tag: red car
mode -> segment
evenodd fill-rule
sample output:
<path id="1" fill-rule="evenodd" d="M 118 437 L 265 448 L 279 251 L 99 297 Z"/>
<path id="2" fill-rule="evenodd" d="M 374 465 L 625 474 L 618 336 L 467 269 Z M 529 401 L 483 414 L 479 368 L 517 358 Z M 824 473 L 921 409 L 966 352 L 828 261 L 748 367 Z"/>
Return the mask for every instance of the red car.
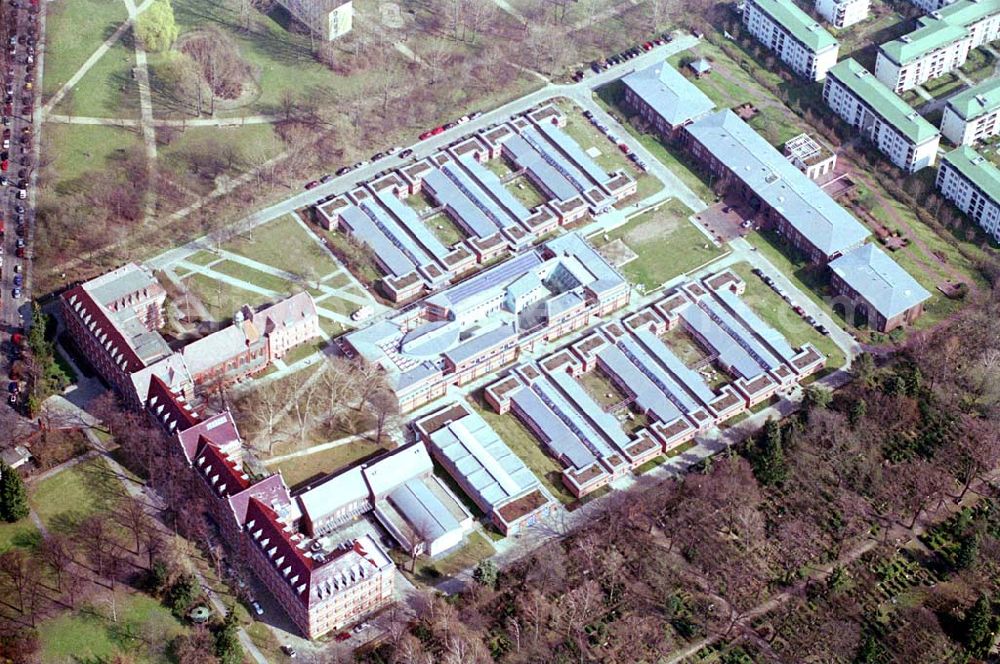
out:
<path id="1" fill-rule="evenodd" d="M 4 172 L 8 171 L 9 165 L 9 161 L 7 160 L 3 160 L 0 164 L 0 171 Z"/>
<path id="2" fill-rule="evenodd" d="M 618 146 L 619 150 L 626 155 L 630 153 L 630 149 L 627 144 L 623 143 L 619 143 Z"/>
<path id="3" fill-rule="evenodd" d="M 341 632 L 335 636 L 335 641 L 341 642 L 350 639 L 351 635 L 349 632 Z"/>
<path id="4" fill-rule="evenodd" d="M 427 131 L 419 135 L 419 140 L 425 140 L 429 138 L 434 135 L 432 131 Z"/>
<path id="5" fill-rule="evenodd" d="M 654 45 L 652 42 L 647 42 L 642 45 L 644 50 L 648 51 L 653 49 Z"/>
<path id="6" fill-rule="evenodd" d="M 445 130 L 444 126 L 439 126 L 432 130 L 431 130 L 430 134 L 435 136 L 440 134 L 444 132 Z"/>
<path id="7" fill-rule="evenodd" d="M 320 185 L 319 181 L 316 180 L 308 182 L 305 186 L 305 189 L 308 190 L 312 189 Z"/>

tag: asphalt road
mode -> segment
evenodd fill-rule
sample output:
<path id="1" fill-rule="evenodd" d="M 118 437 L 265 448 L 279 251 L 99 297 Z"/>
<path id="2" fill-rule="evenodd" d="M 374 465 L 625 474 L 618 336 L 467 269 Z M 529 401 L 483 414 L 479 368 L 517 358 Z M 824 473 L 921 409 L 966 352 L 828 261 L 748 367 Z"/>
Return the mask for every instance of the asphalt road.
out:
<path id="1" fill-rule="evenodd" d="M 11 3 L 5 2 L 4 13 L 8 16 L 15 12 L 14 22 L 6 21 L 0 29 L 3 38 L 2 95 L 11 99 L 9 106 L 4 108 L 4 118 L 10 122 L 2 128 L 10 131 L 9 146 L 2 149 L 7 155 L 8 170 L 1 174 L 9 180 L 9 185 L 0 188 L 0 213 L 5 229 L 2 241 L 2 266 L 0 270 L 0 341 L 6 342 L 9 334 L 23 323 L 22 316 L 28 316 L 27 304 L 30 300 L 30 262 L 17 256 L 17 241 L 23 236 L 26 246 L 24 252 L 27 257 L 31 255 L 30 247 L 34 220 L 33 197 L 36 157 L 36 129 L 32 110 L 37 107 L 37 91 L 41 87 L 35 66 L 27 66 L 28 48 L 27 44 L 17 44 L 12 55 L 8 39 L 13 37 L 27 36 L 29 26 L 37 25 L 39 13 L 29 12 L 29 0 L 20 0 L 21 8 L 15 8 Z M 25 199 L 18 198 L 20 180 L 26 180 L 29 197 Z M 20 298 L 13 298 L 15 275 L 19 275 L 22 282 Z M 23 230 L 18 230 L 16 207 L 22 205 L 24 218 Z M 32 90 L 25 90 L 26 76 L 30 73 L 36 74 Z M 9 357 L 4 353 L 0 362 L 6 376 L 9 369 Z M 26 131 L 31 134 L 21 143 Z M 37 43 L 34 48 L 40 52 L 41 46 Z M 43 31 L 37 29 L 36 40 Z"/>

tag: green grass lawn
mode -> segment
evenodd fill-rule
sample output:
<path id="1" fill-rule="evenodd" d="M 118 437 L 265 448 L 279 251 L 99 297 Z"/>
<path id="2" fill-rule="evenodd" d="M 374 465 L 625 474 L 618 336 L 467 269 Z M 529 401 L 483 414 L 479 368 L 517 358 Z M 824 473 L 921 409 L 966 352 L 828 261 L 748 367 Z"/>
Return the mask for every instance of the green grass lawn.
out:
<path id="1" fill-rule="evenodd" d="M 329 342 L 325 339 L 315 339 L 307 343 L 302 344 L 288 352 L 282 359 L 285 364 L 289 365 L 293 364 L 322 350 Z"/>
<path id="2" fill-rule="evenodd" d="M 120 0 L 62 0 L 47 4 L 45 68 L 43 80 L 43 91 L 47 98 L 67 82 L 101 44 L 127 17 L 126 5 Z"/>
<path id="3" fill-rule="evenodd" d="M 516 178 L 506 185 L 507 189 L 513 194 L 516 199 L 529 209 L 533 209 L 539 205 L 545 203 L 547 199 L 537 187 L 525 176 Z"/>
<path id="4" fill-rule="evenodd" d="M 291 293 L 293 289 L 294 283 L 281 278 L 255 269 L 238 262 L 226 260 L 215 264 L 211 267 L 212 270 L 244 281 L 258 287 L 284 294 Z"/>
<path id="5" fill-rule="evenodd" d="M 210 193 L 216 186 L 215 172 L 211 170 L 199 170 L 198 165 L 206 161 L 205 155 L 210 155 L 220 160 L 221 174 L 232 176 L 244 173 L 265 158 L 270 158 L 284 151 L 285 145 L 270 124 L 251 124 L 237 127 L 190 127 L 182 130 L 170 129 L 159 129 L 156 136 L 160 144 L 158 150 L 158 162 L 163 171 L 170 174 L 171 180 L 202 195 Z"/>
<path id="6" fill-rule="evenodd" d="M 508 177 L 513 171 L 503 158 L 494 158 L 486 163 L 485 166 L 500 178 Z"/>
<path id="7" fill-rule="evenodd" d="M 513 414 L 500 415 L 488 408 L 482 408 L 473 402 L 473 407 L 508 446 L 532 471 L 551 494 L 565 504 L 573 503 L 575 499 L 564 486 L 561 479 L 562 467 L 542 450 L 541 444 L 529 430 L 521 424 Z"/>
<path id="8" fill-rule="evenodd" d="M 0 522 L 0 553 L 15 547 L 31 549 L 40 543 L 40 534 L 29 518 L 26 518 L 14 523 Z"/>
<path id="9" fill-rule="evenodd" d="M 231 320 L 234 314 L 242 305 L 247 304 L 255 308 L 271 300 L 267 296 L 233 286 L 200 274 L 194 273 L 184 279 L 184 283 L 199 300 L 203 303 L 213 320 L 221 322 Z"/>
<path id="10" fill-rule="evenodd" d="M 183 259 L 186 261 L 193 264 L 204 266 L 216 261 L 221 260 L 218 255 L 210 251 L 205 250 L 201 250 Z"/>
<path id="11" fill-rule="evenodd" d="M 444 246 L 450 247 L 465 239 L 466 235 L 448 215 L 442 212 L 432 216 L 422 222 Z"/>
<path id="12" fill-rule="evenodd" d="M 367 441 L 354 441 L 324 451 L 295 458 L 270 466 L 271 470 L 280 471 L 287 485 L 292 487 L 319 474 L 328 474 L 354 464 L 360 460 L 383 452 L 385 449 Z"/>
<path id="13" fill-rule="evenodd" d="M 417 575 L 427 581 L 435 581 L 437 576 L 452 576 L 477 564 L 495 553 L 495 549 L 490 541 L 478 532 L 474 532 L 469 535 L 466 543 L 454 551 L 438 559 L 417 564 Z M 427 568 L 432 568 L 436 573 Z"/>
<path id="14" fill-rule="evenodd" d="M 131 29 L 107 51 L 81 79 L 78 83 L 60 102 L 54 109 L 55 113 L 73 116 L 89 116 L 137 119 L 140 115 L 138 85 L 132 76 L 135 60 Z M 48 58 L 51 51 L 47 51 L 44 85 L 48 88 L 49 63 Z"/>
<path id="15" fill-rule="evenodd" d="M 36 484 L 32 488 L 29 499 L 32 508 L 48 529 L 56 531 L 67 531 L 74 525 L 87 517 L 98 513 L 109 508 L 111 503 L 111 497 L 120 490 L 119 481 L 111 472 L 104 460 L 100 458 L 95 458 L 74 466 Z"/>
<path id="16" fill-rule="evenodd" d="M 633 470 L 636 475 L 642 475 L 666 463 L 668 459 L 666 456 L 662 455 L 653 458 L 637 467 Z"/>
<path id="17" fill-rule="evenodd" d="M 348 317 L 360 308 L 360 305 L 348 300 L 335 296 L 327 296 L 317 305 L 332 312 L 340 314 Z"/>
<path id="18" fill-rule="evenodd" d="M 793 347 L 799 347 L 808 341 L 827 357 L 827 367 L 839 368 L 847 361 L 843 352 L 830 338 L 819 333 L 790 307 L 777 293 L 752 273 L 752 267 L 746 263 L 738 263 L 731 268 L 746 281 L 746 290 L 742 298 L 761 318 L 765 322 L 781 333 Z"/>
<path id="19" fill-rule="evenodd" d="M 118 623 L 113 622 L 110 617 L 110 598 L 101 597 L 97 605 L 62 614 L 41 623 L 38 628 L 42 658 L 47 664 L 112 661 L 117 654 L 130 654 L 136 662 L 152 664 L 167 663 L 174 661 L 166 655 L 166 646 L 174 638 L 186 632 L 187 628 L 173 617 L 165 607 L 153 598 L 119 587 L 116 603 Z M 143 641 L 153 635 L 153 641 L 148 644 Z M 106 590 L 101 594 L 107 596 Z"/>
<path id="20" fill-rule="evenodd" d="M 602 407 L 607 407 L 619 403 L 625 399 L 625 395 L 621 393 L 615 385 L 598 370 L 592 370 L 577 377 L 577 380 L 590 396 Z"/>
<path id="21" fill-rule="evenodd" d="M 670 349 L 686 366 L 690 367 L 706 358 L 708 356 L 701 348 L 690 334 L 681 326 L 673 329 L 665 333 L 662 337 L 663 341 Z"/>
<path id="22" fill-rule="evenodd" d="M 48 187 L 53 188 L 58 193 L 84 186 L 83 182 L 73 182 L 79 178 L 84 178 L 88 172 L 116 167 L 112 162 L 121 158 L 125 150 L 141 145 L 140 137 L 133 131 L 126 129 L 101 126 L 79 125 L 65 125 L 46 123 L 44 130 L 44 151 L 51 164 L 51 168 L 46 170 L 46 175 L 52 173 L 56 181 L 44 183 Z"/>
<path id="23" fill-rule="evenodd" d="M 642 285 L 649 291 L 657 288 L 670 279 L 704 264 L 722 255 L 722 250 L 712 244 L 700 230 L 686 219 L 692 212 L 678 201 L 672 200 L 658 208 L 637 215 L 624 225 L 609 232 L 590 238 L 596 247 L 601 247 L 619 238 L 638 256 L 619 268 L 631 282 Z"/>
<path id="24" fill-rule="evenodd" d="M 292 216 L 289 215 L 254 229 L 251 236 L 242 236 L 226 244 L 222 248 L 262 263 L 300 276 L 309 281 L 322 277 L 340 268 L 326 249 L 319 245 Z"/>

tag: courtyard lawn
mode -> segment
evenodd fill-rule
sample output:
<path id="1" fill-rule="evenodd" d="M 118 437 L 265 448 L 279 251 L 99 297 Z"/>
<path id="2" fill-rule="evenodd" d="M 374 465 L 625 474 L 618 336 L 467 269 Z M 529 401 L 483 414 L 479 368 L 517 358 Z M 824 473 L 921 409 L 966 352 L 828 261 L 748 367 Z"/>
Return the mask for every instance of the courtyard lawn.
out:
<path id="1" fill-rule="evenodd" d="M 185 258 L 184 260 L 192 264 L 204 266 L 214 262 L 222 260 L 218 255 L 213 252 L 205 250 L 201 250 Z"/>
<path id="2" fill-rule="evenodd" d="M 321 351 L 328 345 L 328 339 L 314 339 L 309 342 L 300 345 L 288 352 L 282 359 L 285 364 L 290 365 L 313 355 Z"/>
<path id="3" fill-rule="evenodd" d="M 108 509 L 114 496 L 120 491 L 119 481 L 102 458 L 98 457 L 71 467 L 33 485 L 29 499 L 33 510 L 49 530 L 65 532 L 87 517 Z"/>
<path id="4" fill-rule="evenodd" d="M 538 188 L 526 177 L 522 176 L 514 179 L 506 185 L 507 189 L 514 195 L 514 197 L 530 210 L 546 202 L 546 198 Z"/>
<path id="5" fill-rule="evenodd" d="M 593 370 L 579 375 L 577 380 L 589 395 L 602 407 L 607 407 L 621 402 L 626 398 L 615 385 L 598 370 Z"/>
<path id="6" fill-rule="evenodd" d="M 500 415 L 492 410 L 473 403 L 473 407 L 508 446 L 528 467 L 548 490 L 551 494 L 566 505 L 576 501 L 561 481 L 562 467 L 542 450 L 541 442 L 511 414 Z"/>
<path id="7" fill-rule="evenodd" d="M 799 347 L 808 341 L 827 357 L 827 367 L 838 368 L 845 364 L 846 357 L 840 347 L 828 337 L 821 334 L 817 331 L 791 308 L 777 293 L 752 272 L 751 266 L 746 263 L 739 263 L 731 267 L 746 283 L 746 290 L 742 298 L 761 318 L 765 322 L 781 333 L 793 347 Z"/>
<path id="8" fill-rule="evenodd" d="M 62 0 L 46 4 L 48 14 L 46 18 L 46 48 L 44 65 L 43 92 L 46 99 L 59 90 L 127 17 L 126 5 L 119 0 Z"/>
<path id="9" fill-rule="evenodd" d="M 691 335 L 681 326 L 673 329 L 665 333 L 662 337 L 664 342 L 678 358 L 689 368 L 709 356 L 704 352 Z"/>
<path id="10" fill-rule="evenodd" d="M 669 280 L 721 256 L 724 252 L 712 243 L 688 218 L 692 212 L 678 201 L 672 200 L 655 209 L 639 214 L 622 226 L 600 235 L 589 238 L 599 249 L 617 240 L 621 240 L 637 256 L 618 267 L 632 283 L 640 284 L 648 291 L 654 290 Z"/>
<path id="11" fill-rule="evenodd" d="M 201 274 L 194 273 L 184 279 L 184 283 L 187 287 L 202 303 L 208 311 L 212 319 L 221 322 L 230 320 L 235 312 L 246 303 L 255 308 L 271 300 L 268 296 L 256 293 L 221 282 Z M 193 307 L 191 316 L 195 314 Z"/>
<path id="12" fill-rule="evenodd" d="M 270 290 L 282 295 L 291 293 L 294 289 L 294 284 L 280 277 L 263 272 L 235 261 L 226 260 L 212 265 L 211 270 L 236 278 L 263 289 Z"/>
<path id="13" fill-rule="evenodd" d="M 41 646 L 42 661 L 51 664 L 83 662 L 112 661 L 119 654 L 132 656 L 128 660 L 146 664 L 167 664 L 173 661 L 167 654 L 167 645 L 176 637 L 186 632 L 187 628 L 173 617 L 167 608 L 151 597 L 130 591 L 124 586 L 120 586 L 116 597 L 117 623 L 111 620 L 107 598 L 102 597 L 98 605 L 63 614 L 40 623 L 38 629 Z M 148 634 L 155 635 L 152 641 L 145 643 Z"/>
<path id="14" fill-rule="evenodd" d="M 423 221 L 424 225 L 431 231 L 438 240 L 448 248 L 465 239 L 466 235 L 459 227 L 448 215 L 442 212 L 431 217 Z"/>
<path id="15" fill-rule="evenodd" d="M 384 448 L 380 447 L 369 441 L 355 441 L 343 444 L 324 451 L 308 454 L 275 464 L 269 465 L 271 469 L 281 473 L 287 485 L 293 487 L 318 475 L 325 475 L 355 464 L 360 460 L 384 452 Z"/>
<path id="16" fill-rule="evenodd" d="M 136 119 L 140 116 L 138 85 L 131 72 L 136 65 L 132 39 L 132 31 L 128 30 L 94 65 L 80 80 L 76 86 L 55 106 L 54 113 L 72 116 L 87 116 Z M 47 65 L 44 84 L 48 83 L 48 67 Z"/>
<path id="17" fill-rule="evenodd" d="M 642 475 L 666 463 L 668 459 L 666 456 L 662 455 L 653 458 L 637 467 L 633 470 L 636 475 Z"/>
<path id="18" fill-rule="evenodd" d="M 325 297 L 317 306 L 335 313 L 348 317 L 362 306 L 353 302 L 336 296 L 331 295 Z"/>
<path id="19" fill-rule="evenodd" d="M 255 229 L 247 236 L 241 236 L 224 245 L 223 249 L 299 276 L 310 281 L 321 278 L 340 269 L 328 251 L 315 240 L 298 222 L 293 216 L 287 215 Z"/>

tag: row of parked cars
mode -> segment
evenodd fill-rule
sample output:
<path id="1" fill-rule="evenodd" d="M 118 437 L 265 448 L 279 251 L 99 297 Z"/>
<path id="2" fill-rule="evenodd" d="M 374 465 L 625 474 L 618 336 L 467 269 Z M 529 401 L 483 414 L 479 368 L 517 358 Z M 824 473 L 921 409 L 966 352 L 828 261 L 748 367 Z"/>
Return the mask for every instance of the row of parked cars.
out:
<path id="1" fill-rule="evenodd" d="M 789 294 L 774 280 L 760 269 L 755 267 L 752 271 L 756 275 L 761 278 L 764 283 L 769 286 L 791 306 L 793 310 L 815 329 L 823 335 L 827 336 L 831 333 L 826 326 L 818 322 L 816 318 L 810 314 L 800 305 L 794 302 Z"/>
<path id="2" fill-rule="evenodd" d="M 609 141 L 616 145 L 619 150 L 642 171 L 648 171 L 648 165 L 616 134 L 603 122 L 598 118 L 589 110 L 584 110 L 583 115 L 588 121 L 604 134 Z"/>
<path id="3" fill-rule="evenodd" d="M 592 62 L 590 68 L 594 73 L 598 73 L 623 62 L 633 59 L 644 52 L 652 50 L 654 47 L 665 44 L 672 41 L 673 37 L 668 33 L 663 34 L 632 48 L 627 49 L 618 54 Z M 583 78 L 584 72 L 579 70 L 574 78 L 579 81 Z"/>
<path id="4" fill-rule="evenodd" d="M 334 177 L 341 176 L 390 156 L 396 155 L 403 160 L 413 156 L 414 150 L 397 146 L 373 155 L 370 160 L 364 160 L 351 165 L 341 167 L 334 174 L 327 174 L 320 178 L 306 183 L 305 189 L 309 190 L 331 181 Z M 477 111 L 470 114 L 420 134 L 419 139 L 424 140 L 440 134 L 449 129 L 466 123 L 481 116 L 482 111 Z M 384 171 L 376 176 L 383 175 Z"/>

